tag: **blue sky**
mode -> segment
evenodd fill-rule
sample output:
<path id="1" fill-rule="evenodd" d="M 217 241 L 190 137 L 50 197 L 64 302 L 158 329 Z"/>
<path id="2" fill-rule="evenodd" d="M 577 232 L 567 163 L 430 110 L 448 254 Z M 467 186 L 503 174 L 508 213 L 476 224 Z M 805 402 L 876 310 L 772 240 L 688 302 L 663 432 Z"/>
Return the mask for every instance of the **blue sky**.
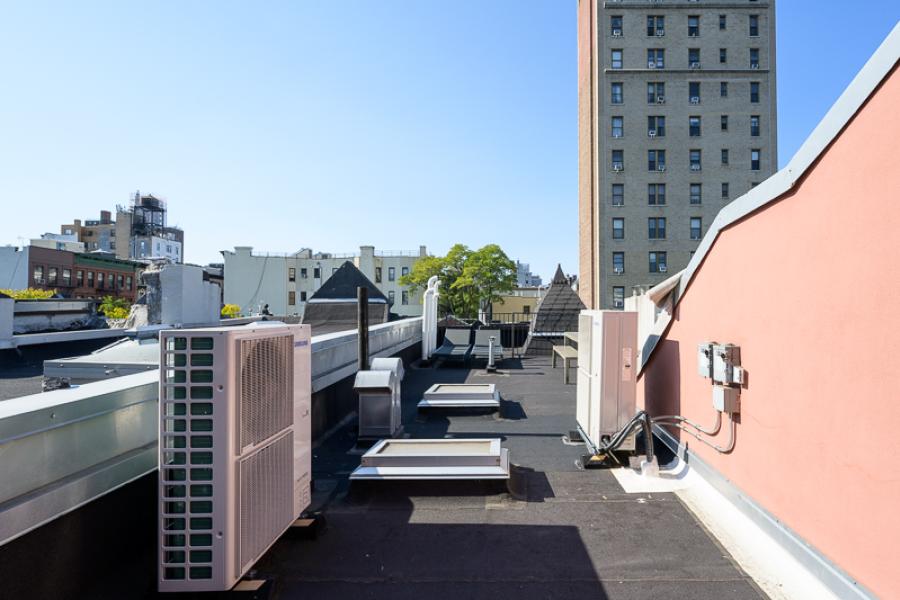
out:
<path id="1" fill-rule="evenodd" d="M 239 244 L 281 253 L 305 247 L 347 253 L 366 243 L 383 250 L 416 250 L 421 243 L 440 254 L 456 241 L 475 247 L 494 242 L 547 278 L 559 260 L 567 272 L 577 272 L 577 121 L 575 0 L 402 0 L 274 2 L 29 2 L 0 4 L 0 164 L 0 244 L 17 243 L 77 218 L 96 218 L 100 210 L 124 203 L 137 188 L 168 199 L 171 222 L 186 229 L 186 259 L 200 263 L 222 260 L 219 251 Z M 858 2 L 780 0 L 778 10 L 779 159 L 784 165 L 900 17 L 897 0 Z"/>

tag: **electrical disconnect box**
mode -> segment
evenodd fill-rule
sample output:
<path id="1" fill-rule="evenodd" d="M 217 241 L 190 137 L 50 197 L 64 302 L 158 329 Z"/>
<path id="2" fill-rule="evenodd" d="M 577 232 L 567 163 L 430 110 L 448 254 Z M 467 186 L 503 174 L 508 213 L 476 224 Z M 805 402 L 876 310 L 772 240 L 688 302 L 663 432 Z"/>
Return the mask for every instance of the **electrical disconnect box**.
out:
<path id="1" fill-rule="evenodd" d="M 725 385 L 737 384 L 740 385 L 743 380 L 743 371 L 740 367 L 741 362 L 740 351 L 740 347 L 732 344 L 717 344 L 713 346 L 713 380 L 717 383 Z"/>
<path id="2" fill-rule="evenodd" d="M 698 345 L 698 351 L 697 355 L 698 361 L 698 374 L 702 377 L 711 379 L 713 376 L 713 349 L 715 342 L 703 342 Z"/>
<path id="3" fill-rule="evenodd" d="M 713 387 L 713 403 L 715 410 L 731 414 L 740 412 L 740 388 L 715 385 Z"/>

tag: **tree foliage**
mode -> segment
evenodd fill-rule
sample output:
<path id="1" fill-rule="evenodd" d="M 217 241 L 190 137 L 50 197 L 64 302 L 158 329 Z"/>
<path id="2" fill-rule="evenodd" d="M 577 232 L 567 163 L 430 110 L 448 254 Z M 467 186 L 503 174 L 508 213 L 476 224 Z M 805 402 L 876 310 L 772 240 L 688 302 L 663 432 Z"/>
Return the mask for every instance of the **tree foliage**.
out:
<path id="1" fill-rule="evenodd" d="M 32 288 L 21 289 L 23 290 L 0 289 L 0 293 L 1 293 L 14 299 L 49 299 L 56 295 L 57 291 L 55 290 L 47 290 Z"/>
<path id="2" fill-rule="evenodd" d="M 113 319 L 123 319 L 127 318 L 130 312 L 130 303 L 125 299 L 108 295 L 103 298 L 99 307 L 98 311 L 108 318 Z"/>
<path id="3" fill-rule="evenodd" d="M 221 316 L 224 318 L 234 318 L 240 316 L 241 309 L 239 305 L 235 304 L 225 304 L 221 310 Z"/>
<path id="4" fill-rule="evenodd" d="M 497 244 L 491 244 L 475 251 L 462 244 L 456 244 L 448 252 L 446 256 L 428 256 L 417 261 L 408 275 L 401 277 L 400 283 L 414 290 L 426 288 L 429 277 L 438 276 L 441 282 L 439 304 L 439 312 L 465 317 L 475 317 L 480 307 L 489 306 L 491 302 L 498 299 L 499 295 L 515 287 L 515 265 Z"/>

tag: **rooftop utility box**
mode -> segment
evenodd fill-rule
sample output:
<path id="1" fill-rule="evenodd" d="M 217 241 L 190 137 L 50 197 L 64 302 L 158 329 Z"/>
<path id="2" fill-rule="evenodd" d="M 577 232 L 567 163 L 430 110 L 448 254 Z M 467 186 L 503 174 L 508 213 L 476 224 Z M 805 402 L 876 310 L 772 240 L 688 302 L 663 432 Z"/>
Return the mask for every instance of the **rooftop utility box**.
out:
<path id="1" fill-rule="evenodd" d="M 255 324 L 244 326 L 162 331 L 160 335 L 159 552 L 158 590 L 162 592 L 197 591 L 220 591 L 229 590 L 309 505 L 311 476 L 311 409 L 310 330 L 309 325 Z"/>
<path id="2" fill-rule="evenodd" d="M 735 367 L 739 367 L 741 363 L 740 352 L 740 347 L 732 344 L 717 344 L 713 346 L 713 378 L 715 382 L 727 385 L 738 382 L 735 376 Z"/>
<path id="3" fill-rule="evenodd" d="M 591 449 L 595 450 L 630 421 L 636 413 L 637 329 L 637 312 L 584 310 L 579 315 L 578 346 L 578 372 L 576 406 L 576 421 L 582 435 Z M 633 451 L 635 441 L 633 434 L 619 448 Z"/>
<path id="4" fill-rule="evenodd" d="M 358 396 L 358 406 L 359 438 L 374 438 L 391 437 L 399 430 L 401 423 L 401 415 L 399 398 L 400 392 L 396 376 L 393 370 L 370 370 L 357 372 L 354 384 L 354 389 Z"/>

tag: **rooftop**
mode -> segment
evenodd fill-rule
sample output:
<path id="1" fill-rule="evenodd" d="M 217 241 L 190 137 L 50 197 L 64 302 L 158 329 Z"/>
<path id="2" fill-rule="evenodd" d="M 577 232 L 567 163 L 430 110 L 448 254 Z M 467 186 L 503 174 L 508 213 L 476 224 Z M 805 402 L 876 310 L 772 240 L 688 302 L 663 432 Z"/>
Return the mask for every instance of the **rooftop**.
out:
<path id="1" fill-rule="evenodd" d="M 751 578 L 743 572 L 673 493 L 626 493 L 610 471 L 581 469 L 577 463 L 584 447 L 563 444 L 562 435 L 574 427 L 575 385 L 563 385 L 561 369 L 551 370 L 548 358 L 505 360 L 503 372 L 487 376 L 482 369 L 447 368 L 431 369 L 409 368 L 403 384 L 403 423 L 406 437 L 500 437 L 516 466 L 510 488 L 484 482 L 373 482 L 349 484 L 348 475 L 359 463 L 354 421 L 333 433 L 314 452 L 314 510 L 323 511 L 328 529 L 315 540 L 282 537 L 255 567 L 256 576 L 275 579 L 275 597 L 349 598 L 354 597 L 424 598 L 581 597 L 617 599 L 659 597 L 708 598 L 765 598 Z M 151 597 L 154 589 L 155 547 L 151 522 L 146 539 L 120 555 L 118 568 L 103 574 L 89 598 Z M 496 383 L 503 399 L 500 413 L 474 414 L 443 412 L 417 413 L 416 404 L 430 384 L 461 382 Z M 126 492 L 135 513 L 153 516 L 156 499 L 152 482 L 141 494 Z"/>

